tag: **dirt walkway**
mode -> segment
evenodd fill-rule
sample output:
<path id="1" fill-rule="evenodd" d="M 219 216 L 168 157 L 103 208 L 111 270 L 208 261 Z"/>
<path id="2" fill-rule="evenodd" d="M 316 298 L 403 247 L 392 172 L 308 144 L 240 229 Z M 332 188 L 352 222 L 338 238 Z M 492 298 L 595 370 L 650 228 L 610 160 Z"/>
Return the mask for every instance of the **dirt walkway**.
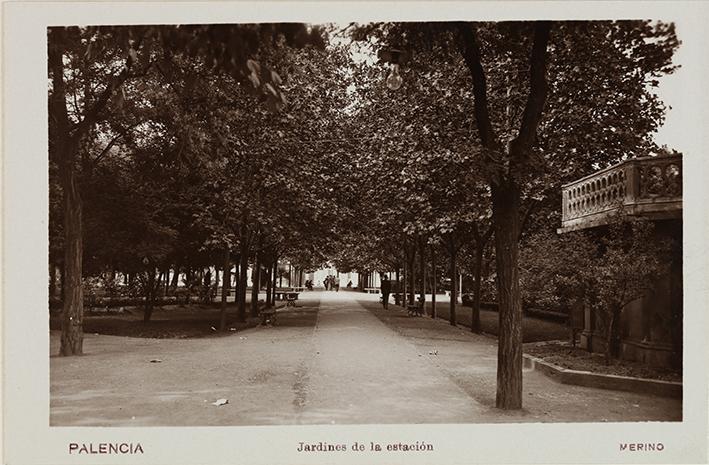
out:
<path id="1" fill-rule="evenodd" d="M 280 315 L 277 327 L 258 327 L 224 337 L 175 340 L 86 335 L 85 357 L 51 358 L 51 425 L 159 426 L 374 423 L 466 423 L 518 421 L 605 421 L 678 420 L 681 416 L 681 401 L 633 394 L 561 385 L 534 372 L 525 372 L 525 411 L 505 414 L 494 408 L 496 341 L 426 318 L 407 318 L 392 306 L 387 312 L 380 309 L 375 296 L 346 292 L 308 292 L 297 308 Z M 51 352 L 57 352 L 58 333 L 52 332 Z M 221 397 L 230 401 L 221 408 L 210 404 Z"/>

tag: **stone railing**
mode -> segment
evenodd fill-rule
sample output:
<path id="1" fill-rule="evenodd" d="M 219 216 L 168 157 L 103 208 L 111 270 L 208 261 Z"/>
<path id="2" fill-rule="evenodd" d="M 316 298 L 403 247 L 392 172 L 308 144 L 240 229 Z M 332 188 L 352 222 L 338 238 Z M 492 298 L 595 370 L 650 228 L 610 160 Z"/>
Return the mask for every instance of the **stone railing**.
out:
<path id="1" fill-rule="evenodd" d="M 562 227 L 558 232 L 563 232 L 608 224 L 612 215 L 619 213 L 629 215 L 642 216 L 656 219 L 681 218 L 682 204 L 682 155 L 661 156 L 630 159 L 577 180 L 562 187 Z"/>

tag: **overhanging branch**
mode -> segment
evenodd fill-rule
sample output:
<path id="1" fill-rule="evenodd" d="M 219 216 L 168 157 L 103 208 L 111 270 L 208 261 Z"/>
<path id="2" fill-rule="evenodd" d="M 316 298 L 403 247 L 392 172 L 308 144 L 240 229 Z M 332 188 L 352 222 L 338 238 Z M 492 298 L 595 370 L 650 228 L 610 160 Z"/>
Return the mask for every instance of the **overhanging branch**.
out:
<path id="1" fill-rule="evenodd" d="M 524 110 L 518 135 L 511 143 L 511 156 L 518 157 L 528 154 L 535 140 L 538 127 L 540 123 L 548 92 L 548 86 L 546 74 L 547 69 L 547 46 L 549 41 L 551 26 L 551 22 L 547 21 L 535 22 L 533 43 L 530 58 L 530 90 Z"/>

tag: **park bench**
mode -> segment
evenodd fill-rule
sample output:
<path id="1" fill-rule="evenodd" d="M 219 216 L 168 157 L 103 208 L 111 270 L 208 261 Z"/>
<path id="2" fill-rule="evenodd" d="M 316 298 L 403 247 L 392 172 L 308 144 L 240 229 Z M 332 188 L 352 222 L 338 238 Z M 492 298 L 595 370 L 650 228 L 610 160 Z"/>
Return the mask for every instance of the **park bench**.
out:
<path id="1" fill-rule="evenodd" d="M 371 288 L 364 288 L 364 291 L 368 293 L 371 293 L 376 294 L 380 293 L 380 288 L 373 287 Z"/>
<path id="2" fill-rule="evenodd" d="M 284 295 L 284 299 L 286 302 L 286 306 L 295 306 L 295 302 L 298 300 L 299 292 L 285 292 Z"/>
<path id="3" fill-rule="evenodd" d="M 407 312 L 408 316 L 423 316 L 423 308 L 425 301 L 419 297 L 414 304 L 407 304 Z"/>
<path id="4" fill-rule="evenodd" d="M 275 300 L 285 300 L 286 296 L 289 293 L 294 291 L 290 289 L 279 289 L 274 291 L 274 296 Z"/>

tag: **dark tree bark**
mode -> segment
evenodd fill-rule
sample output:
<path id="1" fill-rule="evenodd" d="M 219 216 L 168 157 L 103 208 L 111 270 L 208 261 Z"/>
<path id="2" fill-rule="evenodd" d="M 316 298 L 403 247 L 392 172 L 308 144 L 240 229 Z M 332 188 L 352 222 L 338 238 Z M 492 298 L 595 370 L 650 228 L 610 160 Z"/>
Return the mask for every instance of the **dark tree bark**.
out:
<path id="1" fill-rule="evenodd" d="M 426 283 L 426 270 L 425 257 L 426 241 L 424 238 L 420 238 L 419 243 L 419 264 L 421 284 L 420 291 L 420 300 L 425 303 Z"/>
<path id="2" fill-rule="evenodd" d="M 493 217 L 495 233 L 499 321 L 498 357 L 497 378 L 498 389 L 496 399 L 497 406 L 504 409 L 519 409 L 522 405 L 522 310 L 519 283 L 518 255 L 519 219 L 520 196 L 519 189 L 511 179 L 506 186 L 500 187 L 495 186 L 492 190 Z"/>
<path id="3" fill-rule="evenodd" d="M 248 250 L 248 245 L 244 243 L 241 247 L 240 258 L 240 267 L 237 294 L 238 305 L 237 310 L 238 321 L 242 322 L 246 322 L 246 308 L 245 304 L 247 281 L 248 257 L 249 259 Z"/>
<path id="4" fill-rule="evenodd" d="M 431 312 L 431 317 L 435 319 L 437 317 L 436 310 L 436 299 L 437 287 L 438 275 L 436 269 L 436 257 L 434 245 L 431 245 L 431 260 L 432 268 L 431 279 L 432 287 Z"/>
<path id="5" fill-rule="evenodd" d="M 402 273 L 402 288 L 401 305 L 405 307 L 408 300 L 408 275 L 409 271 L 407 268 L 407 263 L 406 256 L 404 253 L 404 259 Z"/>
<path id="6" fill-rule="evenodd" d="M 71 136 L 66 101 L 66 89 L 64 81 L 63 50 L 64 29 L 55 28 L 49 41 L 48 54 L 48 62 L 52 77 L 53 86 L 50 103 L 51 122 L 50 127 L 50 136 L 51 150 L 58 161 L 60 182 L 63 194 L 64 225 L 64 250 L 63 289 L 62 332 L 60 348 L 60 356 L 81 355 L 83 350 L 83 299 L 82 276 L 83 245 L 82 230 L 82 203 L 76 173 L 76 167 L 79 135 Z"/>
<path id="7" fill-rule="evenodd" d="M 456 311 L 457 279 L 457 265 L 456 261 L 457 255 L 457 250 L 452 249 L 450 253 L 450 265 L 451 287 L 451 293 L 449 307 L 449 321 L 451 325 L 455 326 L 457 323 L 456 315 Z"/>
<path id="8" fill-rule="evenodd" d="M 480 326 L 481 280 L 482 274 L 482 267 L 483 253 L 484 249 L 476 245 L 474 267 L 473 294 L 471 332 L 478 333 L 481 331 Z"/>
<path id="9" fill-rule="evenodd" d="M 49 268 L 49 282 L 48 295 L 50 300 L 53 299 L 56 292 L 57 272 L 55 263 L 50 263 Z"/>
<path id="10" fill-rule="evenodd" d="M 605 363 L 610 365 L 611 359 L 618 357 L 620 352 L 620 343 L 621 339 L 620 332 L 620 326 L 619 324 L 622 311 L 622 308 L 619 306 L 614 308 L 610 309 L 609 316 L 609 320 L 606 331 Z"/>
<path id="11" fill-rule="evenodd" d="M 175 291 L 179 283 L 180 270 L 181 266 L 179 264 L 175 266 L 174 270 L 174 274 L 172 277 L 171 284 L 170 282 L 170 287 L 173 293 Z"/>
<path id="12" fill-rule="evenodd" d="M 222 289 L 220 307 L 220 331 L 224 331 L 226 328 L 227 304 L 231 280 L 230 273 L 231 265 L 229 247 L 224 248 L 223 255 Z"/>
<path id="13" fill-rule="evenodd" d="M 266 307 L 268 308 L 272 307 L 273 304 L 271 292 L 272 292 L 272 266 L 268 265 L 266 271 Z"/>
<path id="14" fill-rule="evenodd" d="M 252 275 L 252 286 L 251 301 L 250 312 L 252 317 L 258 317 L 258 300 L 260 288 L 260 283 L 261 267 L 260 263 L 259 254 L 257 253 L 255 258 L 255 262 Z"/>
<path id="15" fill-rule="evenodd" d="M 145 299 L 143 321 L 145 322 L 149 322 L 151 318 L 153 310 L 154 304 L 154 297 L 156 284 L 155 279 L 155 274 L 156 270 L 154 268 L 150 268 L 147 272 L 147 283 L 145 293 Z"/>
<path id="16" fill-rule="evenodd" d="M 509 152 L 505 153 L 493 129 L 488 107 L 485 73 L 482 64 L 480 47 L 475 26 L 469 23 L 462 23 L 458 25 L 461 36 L 461 52 L 472 77 L 475 119 L 481 143 L 488 156 L 486 162 L 491 169 L 490 182 L 492 197 L 498 284 L 498 299 L 500 314 L 496 406 L 505 409 L 518 409 L 522 407 L 522 363 L 521 298 L 519 289 L 518 252 L 520 205 L 520 190 L 518 179 L 521 174 L 531 170 L 531 151 L 547 96 L 546 59 L 551 23 L 546 21 L 535 22 L 530 61 L 530 90 L 523 113 L 518 134 L 509 144 Z M 507 163 L 500 163 L 493 159 L 507 157 Z"/>
<path id="17" fill-rule="evenodd" d="M 477 333 L 481 333 L 480 316 L 481 294 L 482 269 L 487 245 L 494 229 L 490 227 L 481 235 L 476 224 L 473 229 L 473 234 L 475 241 L 475 251 L 473 291 L 473 299 L 472 316 L 471 331 Z"/>
<path id="18" fill-rule="evenodd" d="M 275 300 L 276 287 L 277 279 L 278 261 L 278 257 L 274 258 L 272 278 L 272 293 L 271 302 L 275 307 Z"/>

